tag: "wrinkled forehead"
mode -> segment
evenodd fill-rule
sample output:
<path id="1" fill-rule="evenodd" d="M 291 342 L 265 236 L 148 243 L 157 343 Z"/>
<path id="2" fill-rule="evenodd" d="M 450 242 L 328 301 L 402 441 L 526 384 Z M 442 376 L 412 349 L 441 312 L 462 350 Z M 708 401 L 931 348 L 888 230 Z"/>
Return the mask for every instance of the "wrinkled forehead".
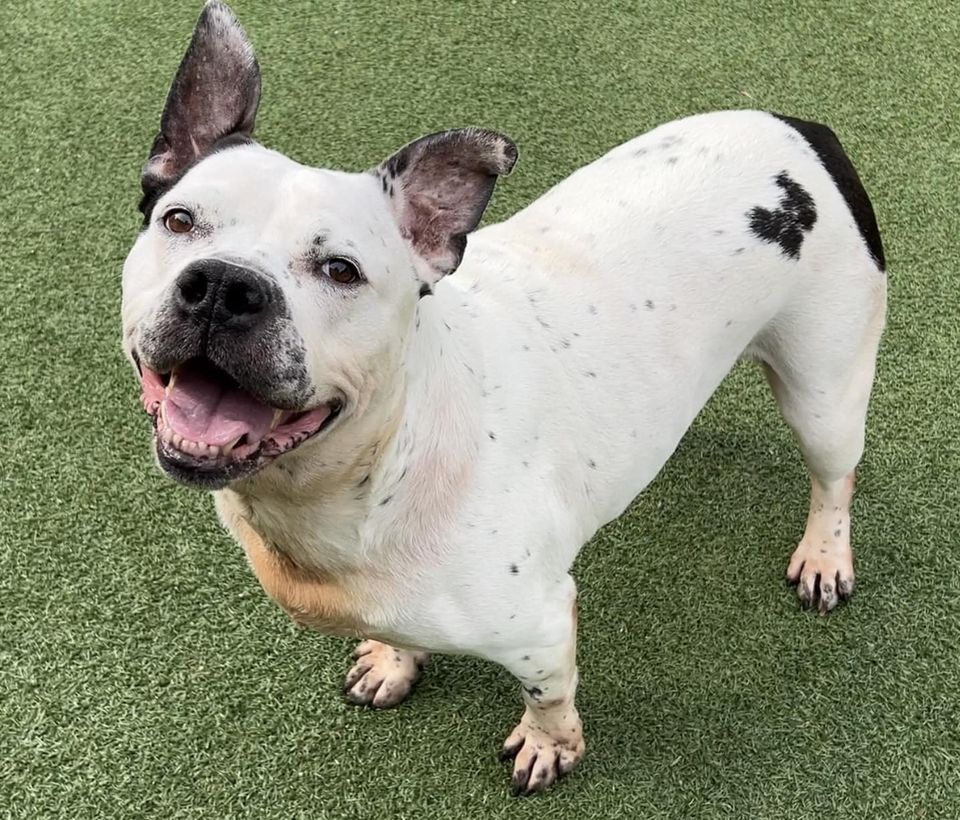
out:
<path id="1" fill-rule="evenodd" d="M 365 235 L 381 231 L 386 227 L 388 212 L 378 190 L 377 179 L 369 174 L 348 173 L 304 166 L 277 152 L 254 144 L 234 147 L 212 154 L 193 167 L 159 201 L 153 213 L 154 219 L 171 207 L 187 207 L 213 232 L 239 228 L 250 242 L 280 239 L 285 242 L 319 236 L 340 242 L 356 243 Z"/>

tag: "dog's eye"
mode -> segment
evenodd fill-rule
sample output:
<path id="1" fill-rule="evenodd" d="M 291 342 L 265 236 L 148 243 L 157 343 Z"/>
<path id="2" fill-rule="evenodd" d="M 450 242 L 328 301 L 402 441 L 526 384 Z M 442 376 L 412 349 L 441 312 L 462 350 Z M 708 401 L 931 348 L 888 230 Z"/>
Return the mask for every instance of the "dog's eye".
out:
<path id="1" fill-rule="evenodd" d="M 179 234 L 188 233 L 193 230 L 194 224 L 192 215 L 186 210 L 181 208 L 177 208 L 166 213 L 164 217 L 164 224 L 167 230 L 172 233 Z"/>
<path id="2" fill-rule="evenodd" d="M 340 258 L 330 258 L 323 262 L 321 268 L 323 274 L 335 282 L 342 285 L 349 285 L 354 284 L 360 281 L 362 277 L 355 264 L 346 259 Z"/>

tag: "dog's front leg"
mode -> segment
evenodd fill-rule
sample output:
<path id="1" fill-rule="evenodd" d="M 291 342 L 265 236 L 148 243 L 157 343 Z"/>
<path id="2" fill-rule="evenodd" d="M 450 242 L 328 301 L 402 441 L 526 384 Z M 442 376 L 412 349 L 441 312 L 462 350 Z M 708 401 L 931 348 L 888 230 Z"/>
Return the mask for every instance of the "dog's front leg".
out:
<path id="1" fill-rule="evenodd" d="M 543 612 L 541 621 L 549 631 L 551 639 L 505 653 L 496 659 L 513 673 L 521 682 L 526 709 L 518 725 L 505 741 L 500 759 L 514 761 L 512 783 L 514 794 L 529 794 L 543 790 L 573 769 L 583 756 L 585 749 L 582 726 L 574 701 L 578 678 L 576 663 L 576 597 L 571 604 L 568 599 L 557 612 Z"/>

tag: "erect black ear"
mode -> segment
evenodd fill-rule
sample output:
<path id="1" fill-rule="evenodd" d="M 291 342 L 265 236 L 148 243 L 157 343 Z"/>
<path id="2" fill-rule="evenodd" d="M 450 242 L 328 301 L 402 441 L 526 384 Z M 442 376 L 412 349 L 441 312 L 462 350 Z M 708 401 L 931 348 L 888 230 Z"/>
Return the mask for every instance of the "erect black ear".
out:
<path id="1" fill-rule="evenodd" d="M 198 159 L 224 138 L 234 136 L 249 138 L 252 133 L 261 92 L 259 67 L 248 39 L 229 7 L 217 0 L 209 0 L 202 10 L 189 45 L 172 83 L 161 119 L 160 131 L 155 139 L 141 178 L 144 195 L 139 208 L 147 218 L 156 199 L 168 188 Z"/>
<path id="2" fill-rule="evenodd" d="M 414 141 L 383 162 L 374 172 L 380 177 L 383 194 L 388 197 L 401 231 L 423 264 L 418 266 L 421 277 L 430 284 L 455 270 L 460 263 L 466 244 L 466 235 L 476 227 L 491 196 L 497 177 L 510 173 L 517 159 L 517 148 L 509 138 L 496 132 L 475 128 L 466 128 L 433 134 Z"/>

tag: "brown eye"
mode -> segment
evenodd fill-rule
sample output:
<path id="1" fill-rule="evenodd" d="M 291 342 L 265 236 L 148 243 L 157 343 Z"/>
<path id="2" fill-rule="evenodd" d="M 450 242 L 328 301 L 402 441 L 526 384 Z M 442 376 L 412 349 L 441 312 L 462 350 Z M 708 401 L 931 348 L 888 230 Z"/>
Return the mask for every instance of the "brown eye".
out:
<path id="1" fill-rule="evenodd" d="M 172 210 L 165 214 L 164 219 L 164 224 L 167 230 L 172 233 L 179 234 L 189 233 L 194 227 L 193 217 L 187 210 L 179 208 Z"/>
<path id="2" fill-rule="evenodd" d="M 321 269 L 323 274 L 335 282 L 342 285 L 349 285 L 354 284 L 360 281 L 362 277 L 356 266 L 348 260 L 340 258 L 333 258 L 323 261 Z"/>

